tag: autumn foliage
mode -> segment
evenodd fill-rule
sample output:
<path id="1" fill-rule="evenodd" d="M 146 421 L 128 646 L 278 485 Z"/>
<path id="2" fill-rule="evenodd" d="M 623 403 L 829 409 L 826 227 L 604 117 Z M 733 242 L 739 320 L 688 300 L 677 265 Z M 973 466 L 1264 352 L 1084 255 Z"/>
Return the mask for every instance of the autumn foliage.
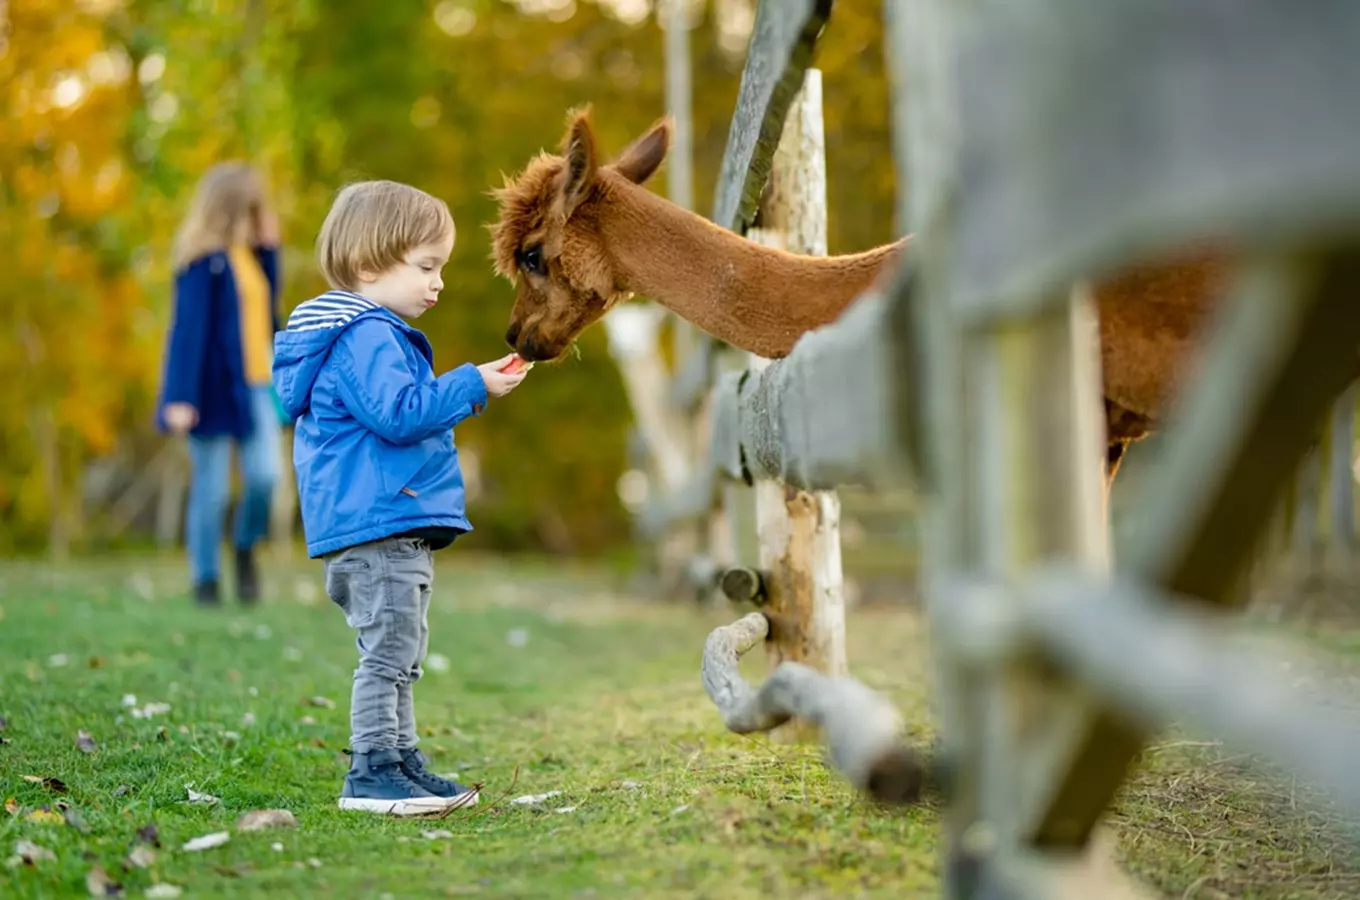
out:
<path id="1" fill-rule="evenodd" d="M 458 223 L 458 242 L 445 274 L 445 302 L 420 323 L 434 344 L 437 368 L 502 356 L 511 289 L 492 275 L 485 225 L 495 217 L 489 189 L 560 135 L 565 111 L 588 100 L 601 112 L 601 144 L 619 147 L 664 110 L 664 38 L 648 0 L 392 0 L 207 0 L 175 4 L 146 0 L 28 0 L 0 4 L 0 270 L 5 273 L 0 328 L 0 553 L 39 549 L 53 539 L 79 547 L 98 545 L 108 505 L 166 448 L 151 419 L 170 304 L 170 240 L 195 181 L 213 161 L 249 158 L 266 173 L 284 225 L 284 312 L 324 288 L 310 256 L 317 228 L 335 189 L 356 177 L 388 177 L 408 181 L 447 199 Z M 459 441 L 477 456 L 481 493 L 471 512 L 478 529 L 469 541 L 490 548 L 538 548 L 594 554 L 628 538 L 628 520 L 615 495 L 630 429 L 628 407 L 600 328 L 583 339 L 580 356 L 546 368 L 491 414 L 460 428 Z M 838 3 L 821 49 L 829 149 L 832 252 L 857 249 L 891 238 L 893 190 L 878 2 Z M 708 214 L 740 74 L 752 0 L 694 2 L 693 60 L 695 203 Z M 654 189 L 667 189 L 664 169 Z"/>

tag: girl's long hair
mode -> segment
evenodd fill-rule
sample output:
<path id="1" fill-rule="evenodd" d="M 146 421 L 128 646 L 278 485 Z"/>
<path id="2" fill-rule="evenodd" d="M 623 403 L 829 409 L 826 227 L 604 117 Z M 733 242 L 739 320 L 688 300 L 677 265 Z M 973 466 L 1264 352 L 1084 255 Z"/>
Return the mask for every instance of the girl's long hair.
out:
<path id="1" fill-rule="evenodd" d="M 201 256 L 238 244 L 253 246 L 259 242 L 260 217 L 264 210 L 265 198 L 263 181 L 252 167 L 242 161 L 227 161 L 215 165 L 202 176 L 188 210 L 175 237 L 173 251 L 174 268 L 179 269 Z"/>

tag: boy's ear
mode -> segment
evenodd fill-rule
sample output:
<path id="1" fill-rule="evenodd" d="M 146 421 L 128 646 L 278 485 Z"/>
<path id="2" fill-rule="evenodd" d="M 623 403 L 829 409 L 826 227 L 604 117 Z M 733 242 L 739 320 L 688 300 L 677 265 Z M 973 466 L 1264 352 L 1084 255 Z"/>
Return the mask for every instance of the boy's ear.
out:
<path id="1" fill-rule="evenodd" d="M 596 175 L 596 155 L 594 138 L 590 123 L 590 106 L 572 113 L 567 133 L 563 140 L 562 153 L 566 163 L 563 171 L 560 194 L 564 215 L 569 216 L 575 208 L 588 194 L 594 183 Z"/>
<path id="2" fill-rule="evenodd" d="M 641 185 L 654 174 L 663 161 L 668 151 L 672 125 L 671 118 L 667 116 L 654 124 L 648 131 L 638 138 L 623 151 L 611 167 L 634 183 Z"/>

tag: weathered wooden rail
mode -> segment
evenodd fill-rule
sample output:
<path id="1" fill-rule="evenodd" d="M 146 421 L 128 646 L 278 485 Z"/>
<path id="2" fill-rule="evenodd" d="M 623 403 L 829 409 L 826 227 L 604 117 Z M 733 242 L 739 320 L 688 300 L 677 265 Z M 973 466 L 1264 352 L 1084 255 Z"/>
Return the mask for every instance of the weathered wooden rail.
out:
<path id="1" fill-rule="evenodd" d="M 852 305 L 838 322 L 804 335 L 791 355 L 761 370 L 723 376 L 714 399 L 710 456 L 728 477 L 806 490 L 912 481 L 925 496 L 925 593 L 939 678 L 938 712 L 948 769 L 946 897 L 1116 897 L 1130 888 L 1094 882 L 1093 831 L 1149 732 L 1176 719 L 1273 757 L 1360 810 L 1360 725 L 1325 698 L 1275 681 L 1276 661 L 1230 643 L 1234 588 L 1295 469 L 1333 405 L 1360 371 L 1360 118 L 1349 113 L 1360 77 L 1360 8 L 1347 0 L 1318 0 L 1304 9 L 1267 0 L 1111 0 L 1098 4 L 890 0 L 886 5 L 901 219 L 916 238 L 896 276 Z M 1243 249 L 1241 275 L 1203 341 L 1193 380 L 1184 384 L 1165 436 L 1166 452 L 1141 503 L 1130 543 L 1110 561 L 1100 491 L 1103 442 L 1093 308 L 1084 284 L 1095 276 L 1209 238 Z M 714 633 L 704 655 L 704 684 L 733 730 L 769 730 L 798 715 L 819 723 L 839 771 L 868 792 L 899 799 L 915 761 L 902 750 L 891 711 L 855 681 L 786 662 L 755 692 L 736 674 L 736 657 L 769 633 L 768 618 L 757 613 Z M 801 33 L 830 4 L 778 3 L 788 33 Z M 724 205 L 735 224 L 760 191 L 745 187 Z M 735 573 L 724 580 L 756 596 L 764 573 Z M 772 74 L 748 62 L 741 96 L 760 96 L 754 85 Z M 770 113 L 741 102 L 733 135 Z"/>

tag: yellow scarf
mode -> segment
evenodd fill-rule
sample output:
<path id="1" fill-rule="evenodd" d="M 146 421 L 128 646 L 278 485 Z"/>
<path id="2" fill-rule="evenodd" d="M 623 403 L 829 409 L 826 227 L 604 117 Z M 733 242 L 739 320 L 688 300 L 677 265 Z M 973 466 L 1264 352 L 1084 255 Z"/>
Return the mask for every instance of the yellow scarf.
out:
<path id="1" fill-rule="evenodd" d="M 242 245 L 229 247 L 228 254 L 237 290 L 239 303 L 241 342 L 246 383 L 252 386 L 271 384 L 273 326 L 270 305 L 270 290 L 267 278 L 250 248 Z"/>

